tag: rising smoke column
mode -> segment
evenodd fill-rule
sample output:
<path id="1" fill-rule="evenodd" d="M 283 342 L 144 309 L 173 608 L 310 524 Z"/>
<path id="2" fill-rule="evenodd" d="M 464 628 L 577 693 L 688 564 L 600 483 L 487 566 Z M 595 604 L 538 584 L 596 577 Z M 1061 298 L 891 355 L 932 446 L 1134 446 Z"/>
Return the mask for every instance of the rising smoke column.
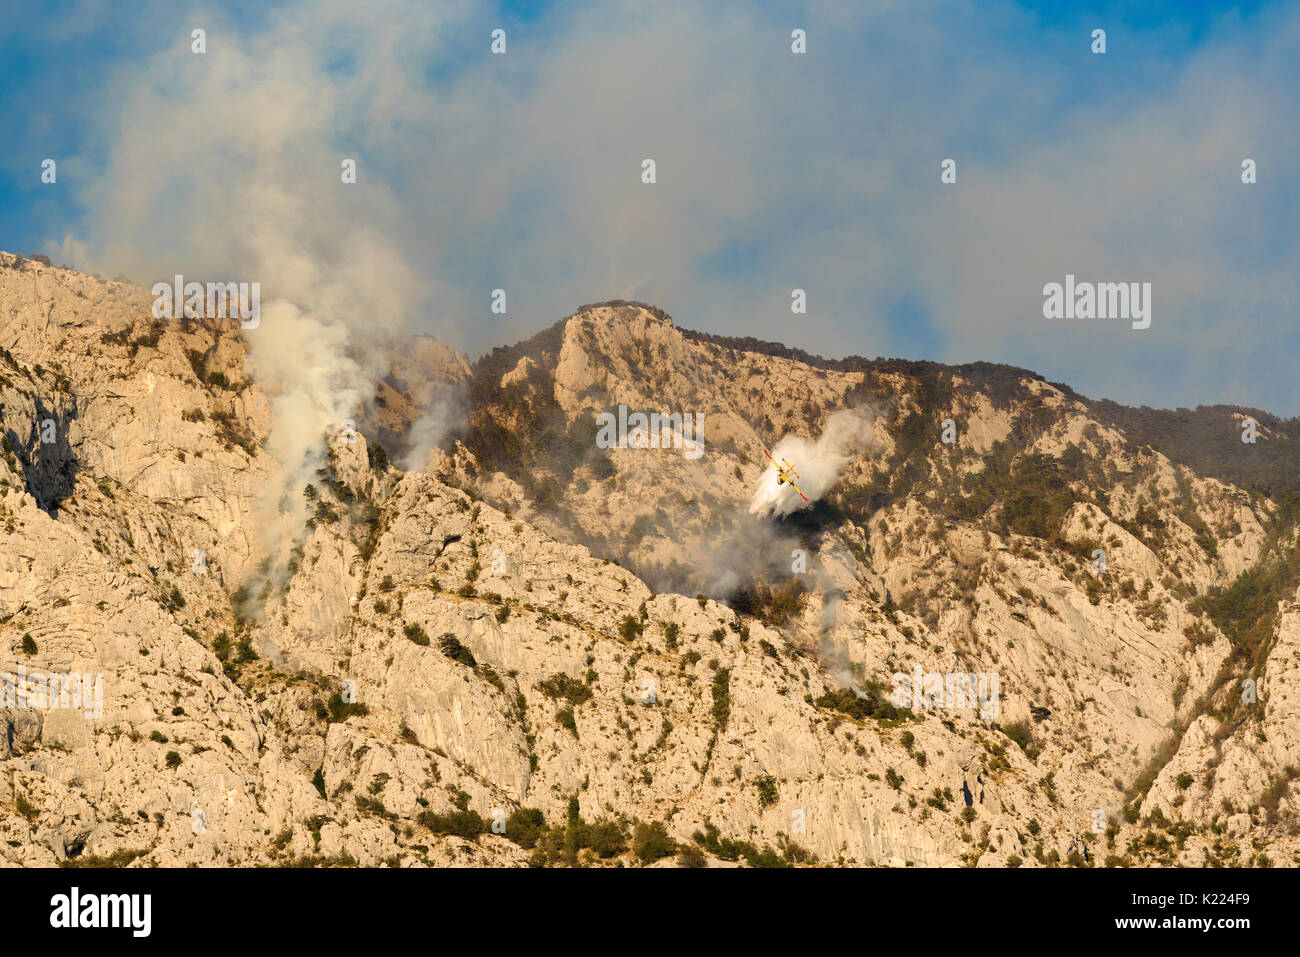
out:
<path id="1" fill-rule="evenodd" d="M 412 265 L 407 248 L 413 222 L 402 179 L 379 176 L 373 159 L 390 151 L 380 131 L 393 124 L 387 91 L 403 89 L 403 74 L 390 49 L 354 12 L 319 9 L 269 18 L 263 30 L 245 32 L 227 23 L 208 23 L 210 35 L 224 38 L 220 55 L 195 58 L 184 45 L 167 45 L 142 67 L 125 71 L 115 83 L 121 107 L 105 114 L 107 150 L 99 178 L 81 193 L 89 211 L 79 239 L 69 247 L 82 268 L 129 277 L 145 287 L 178 272 L 192 280 L 258 283 L 263 307 L 259 325 L 241 330 L 250 374 L 269 403 L 271 419 L 266 451 L 271 461 L 254 518 L 261 554 L 287 549 L 307 518 L 302 490 L 327 460 L 325 439 L 361 417 L 389 366 L 382 348 L 444 288 Z M 357 37 L 358 74 L 329 70 L 334 32 Z M 401 29 L 425 37 L 435 35 L 436 15 L 412 4 L 402 7 Z M 345 178 L 344 158 L 357 163 L 362 173 L 355 183 Z M 213 129 L 220 129 L 220 149 L 213 149 Z"/>
<path id="2" fill-rule="evenodd" d="M 796 482 L 810 501 L 805 503 L 789 485 L 777 485 L 777 468 L 769 466 L 761 476 L 749 507 L 749 513 L 763 517 L 782 517 L 804 508 L 809 508 L 833 486 L 852 457 L 869 446 L 876 417 L 874 413 L 860 409 L 839 410 L 830 417 L 821 436 L 815 441 L 793 434 L 783 438 L 769 451 L 778 461 L 783 458 L 793 465 L 799 476 Z"/>

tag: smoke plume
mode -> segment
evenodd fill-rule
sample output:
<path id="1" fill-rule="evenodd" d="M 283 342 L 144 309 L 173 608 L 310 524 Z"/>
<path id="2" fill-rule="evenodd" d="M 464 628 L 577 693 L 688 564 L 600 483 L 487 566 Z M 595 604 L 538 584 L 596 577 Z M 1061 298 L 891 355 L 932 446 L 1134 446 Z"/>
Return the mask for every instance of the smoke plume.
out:
<path id="1" fill-rule="evenodd" d="M 422 391 L 419 404 L 425 410 L 422 416 L 412 423 L 407 434 L 409 449 L 403 456 L 400 464 L 406 471 L 424 471 L 428 466 L 430 456 L 435 448 L 439 447 L 452 428 L 465 421 L 467 399 L 463 389 L 444 386 L 440 387 L 430 387 Z"/>

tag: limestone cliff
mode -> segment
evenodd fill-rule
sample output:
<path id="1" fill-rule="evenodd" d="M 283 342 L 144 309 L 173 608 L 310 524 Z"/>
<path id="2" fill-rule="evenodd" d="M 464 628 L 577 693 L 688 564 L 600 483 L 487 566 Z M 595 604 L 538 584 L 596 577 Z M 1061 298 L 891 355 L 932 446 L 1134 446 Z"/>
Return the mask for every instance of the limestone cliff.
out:
<path id="1" fill-rule="evenodd" d="M 249 371 L 247 334 L 224 320 L 152 320 L 147 291 L 0 253 L 0 674 L 14 676 L 0 711 L 0 854 L 7 863 L 410 865 L 629 863 L 954 865 L 1295 863 L 1291 782 L 1299 762 L 1293 529 L 1284 506 L 1135 440 L 1110 410 L 1019 369 L 811 357 L 771 345 L 686 333 L 658 310 L 624 302 L 588 307 L 537 337 L 470 363 L 429 339 L 390 349 L 392 370 L 350 429 L 321 436 L 325 465 L 301 490 L 305 524 L 266 504 L 272 404 Z M 745 509 L 765 464 L 759 452 L 789 432 L 815 437 L 845 408 L 863 426 L 837 484 L 816 506 L 775 522 Z M 622 405 L 632 410 L 702 414 L 704 451 L 597 447 L 595 417 Z M 996 675 L 998 696 L 985 704 L 893 697 L 895 674 Z M 397 458 L 440 389 L 460 420 L 425 464 Z M 75 709 L 49 699 L 49 675 L 97 678 L 101 692 Z M 1236 613 L 1244 589 L 1256 614 Z"/>

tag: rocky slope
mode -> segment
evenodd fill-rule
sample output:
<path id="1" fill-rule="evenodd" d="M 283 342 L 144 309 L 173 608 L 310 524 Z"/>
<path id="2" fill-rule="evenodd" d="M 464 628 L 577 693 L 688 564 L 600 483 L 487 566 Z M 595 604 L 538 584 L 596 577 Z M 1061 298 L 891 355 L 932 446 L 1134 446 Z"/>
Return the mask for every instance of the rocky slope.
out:
<path id="1" fill-rule="evenodd" d="M 469 364 L 432 341 L 393 350 L 393 366 L 353 435 L 326 435 L 327 463 L 302 493 L 310 518 L 275 553 L 262 553 L 271 404 L 251 375 L 237 323 L 152 321 L 147 292 L 0 253 L 0 676 L 101 675 L 102 709 L 0 701 L 0 854 L 9 863 L 474 865 L 687 863 L 941 865 L 1294 863 L 1297 849 L 1289 786 L 1299 762 L 1293 529 L 1286 504 L 1132 439 L 1113 411 L 1018 370 L 861 360 L 829 362 L 770 346 L 685 333 L 659 311 L 631 303 L 589 307 L 533 339 Z M 818 436 L 841 410 L 852 410 L 853 453 L 827 499 L 784 520 L 760 519 L 745 508 L 763 468 L 756 455 L 788 432 Z M 632 410 L 703 413 L 705 451 L 597 448 L 594 417 L 622 403 Z M 999 695 L 983 702 L 890 701 L 894 674 L 995 674 Z M 439 397 L 466 423 L 423 468 L 397 468 Z"/>

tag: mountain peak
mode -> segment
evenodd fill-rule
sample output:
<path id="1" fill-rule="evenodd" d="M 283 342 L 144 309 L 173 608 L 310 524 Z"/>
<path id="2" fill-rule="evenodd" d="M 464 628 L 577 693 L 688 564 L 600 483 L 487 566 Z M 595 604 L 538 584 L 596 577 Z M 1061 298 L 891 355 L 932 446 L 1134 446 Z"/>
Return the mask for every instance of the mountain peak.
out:
<path id="1" fill-rule="evenodd" d="M 1273 421 L 1243 456 L 1232 409 L 1130 410 L 1084 399 L 1020 369 L 879 359 L 824 360 L 780 345 L 689 333 L 652 305 L 617 301 L 589 305 L 531 338 L 473 362 L 427 338 L 391 345 L 370 418 L 332 434 L 303 484 L 268 502 L 277 412 L 249 371 L 237 326 L 151 318 L 147 291 L 0 256 L 4 351 L 0 355 L 0 649 L 31 672 L 75 660 L 104 678 L 103 716 L 91 723 L 57 710 L 1 713 L 0 751 L 26 801 L 4 856 L 14 864 L 131 854 L 147 863 L 449 863 L 472 841 L 485 864 L 556 863 L 573 804 L 610 839 L 591 864 L 626 855 L 628 821 L 654 822 L 672 847 L 700 833 L 706 858 L 876 863 L 989 864 L 1109 855 L 1131 863 L 1247 863 L 1260 846 L 1286 858 L 1300 851 L 1282 795 L 1300 758 L 1300 727 L 1285 706 L 1300 638 L 1295 521 L 1261 486 L 1287 474 L 1294 425 Z M 177 805 L 209 812 L 209 840 L 156 821 Z M 407 472 L 390 462 L 378 439 L 441 450 Z M 1244 708 L 1235 675 L 1269 674 L 1268 704 Z M 599 431 L 640 415 L 660 423 L 652 443 Z M 776 481 L 763 451 L 790 459 L 808 506 Z M 1114 829 L 1114 846 L 1080 833 L 1097 807 Z M 1240 486 L 1205 476 L 1206 463 L 1242 461 Z M 549 829 L 546 843 L 511 831 L 523 819 Z M 1152 838 L 1161 821 L 1178 821 L 1180 845 Z M 493 808 L 509 809 L 506 835 L 488 833 Z M 806 810 L 807 830 L 791 836 L 789 808 Z M 1219 429 L 1235 460 L 1202 435 Z"/>
<path id="2" fill-rule="evenodd" d="M 589 316 L 625 320 L 637 316 L 648 316 L 671 326 L 674 320 L 663 310 L 657 306 L 637 301 L 615 300 L 589 304 L 579 307 L 570 318 L 584 317 Z"/>

